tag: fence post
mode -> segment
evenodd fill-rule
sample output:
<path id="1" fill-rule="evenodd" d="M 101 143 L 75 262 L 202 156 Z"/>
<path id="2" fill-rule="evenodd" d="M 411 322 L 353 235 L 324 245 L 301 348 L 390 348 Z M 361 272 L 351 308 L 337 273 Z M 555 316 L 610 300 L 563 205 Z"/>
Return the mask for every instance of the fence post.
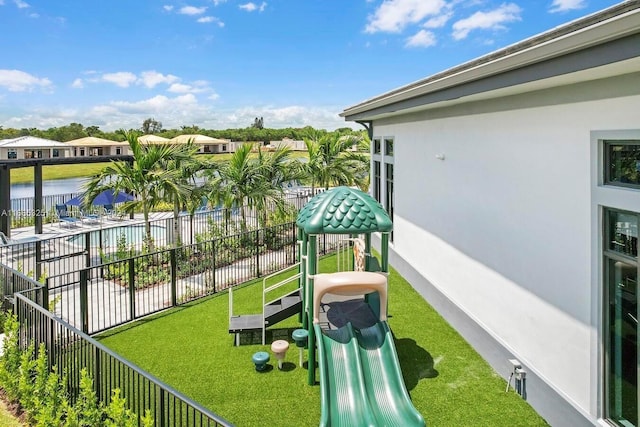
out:
<path id="1" fill-rule="evenodd" d="M 42 250 L 41 252 L 42 245 L 42 241 L 38 240 L 35 244 L 35 280 L 38 281 L 41 276 L 42 272 L 42 268 L 41 264 L 42 260 Z M 41 222 L 41 216 L 40 218 L 39 216 L 40 220 Z M 42 227 L 42 224 L 39 225 Z"/>
<path id="2" fill-rule="evenodd" d="M 93 346 L 94 354 L 94 358 L 93 365 L 94 369 L 93 376 L 94 392 L 96 393 L 97 401 L 100 402 L 102 401 L 102 389 L 101 385 L 102 381 L 101 374 L 102 370 L 101 363 L 100 351 L 97 346 Z"/>
<path id="3" fill-rule="evenodd" d="M 291 264 L 298 262 L 297 251 L 297 237 L 296 224 L 294 221 L 291 225 L 292 231 L 291 229 L 292 241 L 292 246 L 293 250 L 292 251 L 293 253 L 292 260 Z"/>
<path id="4" fill-rule="evenodd" d="M 210 242 L 212 243 L 211 248 L 212 246 L 212 273 L 213 279 L 212 277 L 213 285 L 213 292 L 216 293 L 217 291 L 216 286 L 217 288 L 216 277 L 216 272 L 217 268 L 216 263 L 216 243 L 217 239 L 214 239 Z"/>
<path id="5" fill-rule="evenodd" d="M 128 261 L 128 273 L 129 291 L 130 313 L 130 320 L 135 320 L 136 316 L 135 291 L 135 261 L 134 263 L 135 258 L 130 258 Z"/>
<path id="6" fill-rule="evenodd" d="M 168 420 L 168 414 L 165 414 L 165 393 L 164 389 L 160 386 L 159 392 L 160 396 L 159 397 L 160 403 L 159 414 L 156 414 L 156 420 L 157 422 L 159 417 L 159 420 L 158 427 L 163 427 L 166 425 L 165 420 L 165 415 L 167 420 Z"/>
<path id="7" fill-rule="evenodd" d="M 260 229 L 256 229 L 255 234 L 255 238 L 256 258 L 256 277 L 260 277 L 260 261 L 259 263 L 260 258 L 259 233 Z"/>
<path id="8" fill-rule="evenodd" d="M 87 268 L 91 266 L 91 239 L 90 237 L 91 233 L 89 232 L 85 232 L 85 262 L 85 267 L 88 267 Z"/>
<path id="9" fill-rule="evenodd" d="M 80 309 L 82 329 L 83 332 L 88 334 L 89 327 L 88 322 L 88 278 L 87 269 L 81 269 L 80 272 Z"/>
<path id="10" fill-rule="evenodd" d="M 177 268 L 178 268 L 177 264 L 176 247 L 170 249 L 171 279 L 170 277 L 171 285 L 171 299 L 172 307 L 175 307 L 177 304 Z"/>
<path id="11" fill-rule="evenodd" d="M 49 285 L 48 287 L 49 280 L 47 277 L 44 284 L 42 288 L 42 306 L 45 310 L 49 311 Z"/>

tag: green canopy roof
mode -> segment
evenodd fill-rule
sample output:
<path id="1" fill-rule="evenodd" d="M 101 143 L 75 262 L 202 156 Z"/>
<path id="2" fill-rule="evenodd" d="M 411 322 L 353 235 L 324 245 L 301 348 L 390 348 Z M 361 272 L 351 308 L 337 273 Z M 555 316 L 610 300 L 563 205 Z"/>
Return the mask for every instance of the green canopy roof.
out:
<path id="1" fill-rule="evenodd" d="M 392 222 L 384 208 L 373 198 L 368 194 L 356 189 L 340 186 L 326 191 L 315 196 L 302 208 L 297 217 L 296 224 L 308 234 L 354 234 L 376 232 L 388 232 L 392 230 L 393 226 Z"/>

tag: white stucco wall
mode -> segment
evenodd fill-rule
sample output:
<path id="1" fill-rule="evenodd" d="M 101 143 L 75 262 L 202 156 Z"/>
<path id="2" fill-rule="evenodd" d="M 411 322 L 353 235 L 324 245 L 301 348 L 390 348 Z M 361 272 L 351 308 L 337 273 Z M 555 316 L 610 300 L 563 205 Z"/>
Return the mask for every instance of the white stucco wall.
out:
<path id="1" fill-rule="evenodd" d="M 547 91 L 554 105 L 528 106 L 526 95 L 487 103 L 491 110 L 507 110 L 482 113 L 483 105 L 420 114 L 412 117 L 374 122 L 374 137 L 394 137 L 395 188 L 394 250 L 538 375 L 592 419 L 597 417 L 599 358 L 599 299 L 601 282 L 595 266 L 592 241 L 598 239 L 598 225 L 592 203 L 591 162 L 596 162 L 591 145 L 591 131 L 639 128 L 640 95 L 558 105 L 566 94 L 561 91 Z M 504 107 L 511 102 L 516 109 Z M 443 153 L 445 160 L 436 159 Z"/>

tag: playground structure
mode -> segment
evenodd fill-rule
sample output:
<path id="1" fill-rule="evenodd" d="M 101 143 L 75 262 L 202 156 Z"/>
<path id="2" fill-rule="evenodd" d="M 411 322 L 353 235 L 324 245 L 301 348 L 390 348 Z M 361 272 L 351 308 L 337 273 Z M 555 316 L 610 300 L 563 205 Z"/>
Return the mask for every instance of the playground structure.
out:
<path id="1" fill-rule="evenodd" d="M 233 316 L 232 295 L 230 291 L 230 333 L 262 329 L 263 345 L 265 337 L 264 329 L 274 324 L 273 320 L 281 320 L 299 314 L 303 329 L 308 332 L 308 385 L 316 385 L 316 362 L 320 372 L 321 402 L 321 426 L 371 426 L 384 425 L 425 426 L 424 419 L 414 407 L 405 386 L 392 335 L 387 320 L 387 287 L 389 234 L 394 226 L 384 208 L 374 199 L 362 191 L 346 187 L 337 187 L 313 197 L 299 212 L 296 223 L 300 248 L 296 274 L 282 282 L 268 287 L 263 283 L 263 315 Z M 353 249 L 350 263 L 345 258 L 344 251 L 338 251 L 339 271 L 349 267 L 353 270 L 324 273 L 318 271 L 317 238 L 324 234 L 346 234 L 345 244 Z M 293 280 L 298 280 L 299 287 L 279 300 L 266 302 L 265 294 Z M 350 297 L 357 308 L 340 314 L 339 304 L 323 303 L 324 296 L 332 298 Z M 371 233 L 381 233 L 380 261 L 371 252 Z M 331 323 L 333 309 L 342 322 L 333 322 L 332 327 L 323 328 L 323 324 Z M 323 305 L 330 308 L 326 313 L 321 313 Z M 327 321 L 322 321 L 320 316 L 327 316 Z"/>

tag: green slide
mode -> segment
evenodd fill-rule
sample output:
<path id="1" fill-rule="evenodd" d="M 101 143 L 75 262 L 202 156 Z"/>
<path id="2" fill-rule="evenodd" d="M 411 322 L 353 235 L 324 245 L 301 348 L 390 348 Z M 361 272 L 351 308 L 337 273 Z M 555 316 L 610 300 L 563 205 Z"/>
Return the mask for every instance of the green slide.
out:
<path id="1" fill-rule="evenodd" d="M 318 324 L 314 325 L 318 345 L 321 393 L 321 415 L 320 426 L 403 426 L 425 426 L 425 421 L 413 405 L 404 384 L 392 336 L 387 322 L 378 322 L 372 326 L 361 330 L 355 329 L 350 323 L 336 331 L 325 334 Z"/>

